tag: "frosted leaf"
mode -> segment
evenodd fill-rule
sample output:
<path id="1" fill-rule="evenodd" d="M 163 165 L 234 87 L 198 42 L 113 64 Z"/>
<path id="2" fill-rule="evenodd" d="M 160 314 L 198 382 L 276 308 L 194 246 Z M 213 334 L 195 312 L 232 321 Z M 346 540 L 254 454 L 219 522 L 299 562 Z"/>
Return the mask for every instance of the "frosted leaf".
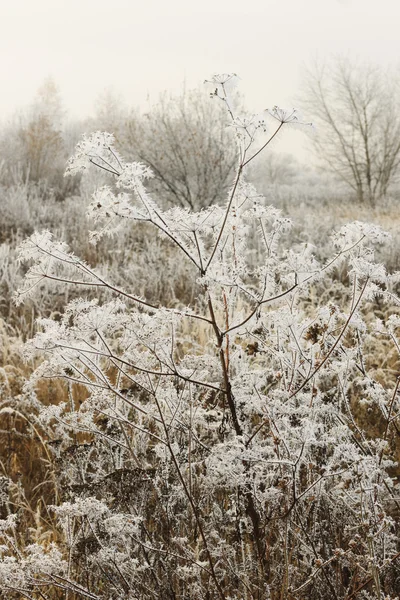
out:
<path id="1" fill-rule="evenodd" d="M 113 147 L 115 140 L 113 134 L 98 131 L 88 136 L 84 134 L 81 141 L 77 144 L 75 153 L 68 161 L 65 175 L 73 175 L 86 170 L 89 166 L 94 165 L 109 171 L 117 176 L 121 169 L 121 162 L 116 152 Z"/>
<path id="2" fill-rule="evenodd" d="M 124 314 L 126 306 L 121 300 L 117 299 L 110 302 L 99 305 L 97 299 L 90 301 L 75 300 L 68 304 L 63 321 L 66 323 L 72 319 L 77 333 L 80 336 L 98 331 L 105 333 L 117 332 L 125 322 L 125 318 Z"/>
<path id="3" fill-rule="evenodd" d="M 386 270 L 384 266 L 380 264 L 376 264 L 369 261 L 363 258 L 353 258 L 351 262 L 352 266 L 352 272 L 356 275 L 360 277 L 366 277 L 373 281 L 380 283 L 384 283 L 386 280 Z"/>
<path id="4" fill-rule="evenodd" d="M 206 234 L 211 233 L 221 224 L 224 214 L 222 207 L 217 206 L 213 206 L 196 213 L 179 207 L 174 207 L 163 213 L 163 217 L 167 223 L 170 230 L 181 234 L 185 234 L 189 236 L 195 232 L 198 234 Z"/>
<path id="5" fill-rule="evenodd" d="M 310 275 L 314 275 L 317 276 L 321 268 L 319 263 L 313 253 L 315 249 L 313 245 L 307 243 L 302 245 L 301 250 L 297 251 L 289 250 L 286 261 L 286 264 L 290 272 L 294 273 L 296 278 L 296 282 L 300 284 L 309 279 Z"/>
<path id="6" fill-rule="evenodd" d="M 105 516 L 109 514 L 109 508 L 105 503 L 93 497 L 89 497 L 85 498 L 78 498 L 74 501 L 70 502 L 65 502 L 59 506 L 53 506 L 52 509 L 57 516 L 63 523 L 67 524 L 69 518 L 86 517 L 94 522 L 105 518 Z"/>
<path id="7" fill-rule="evenodd" d="M 245 470 L 244 466 L 244 462 L 246 458 L 246 452 L 243 440 L 238 437 L 227 442 L 215 445 L 207 459 L 206 464 L 212 478 L 222 483 L 237 484 L 241 481 Z"/>
<path id="8" fill-rule="evenodd" d="M 26 566 L 32 571 L 32 574 L 48 575 L 61 574 L 65 574 L 67 571 L 67 562 L 63 560 L 62 552 L 52 543 L 49 548 L 44 548 L 38 544 L 30 544 L 26 548 L 28 555 L 25 561 Z"/>
<path id="9" fill-rule="evenodd" d="M 96 191 L 92 196 L 93 200 L 88 207 L 87 216 L 92 218 L 96 224 L 100 224 L 99 229 L 89 232 L 90 243 L 97 244 L 102 237 L 116 235 L 124 226 L 126 220 L 136 220 L 141 221 L 145 220 L 146 216 L 143 211 L 141 213 L 132 203 L 132 199 L 130 195 L 126 193 L 121 193 L 116 196 L 107 185 Z"/>
<path id="10" fill-rule="evenodd" d="M 354 222 L 347 224 L 340 228 L 338 232 L 333 235 L 333 240 L 336 247 L 342 251 L 348 248 L 350 248 L 360 243 L 366 238 L 371 242 L 375 244 L 381 244 L 390 238 L 390 235 L 377 225 L 358 221 L 354 221 Z"/>
<path id="11" fill-rule="evenodd" d="M 127 574 L 132 575 L 132 572 L 140 565 L 139 561 L 131 556 L 128 550 L 125 550 L 126 546 L 124 544 L 124 550 L 117 550 L 115 546 L 111 547 L 102 547 L 93 557 L 92 561 L 95 566 L 100 562 L 105 566 L 112 564 L 117 564 L 120 572 L 127 571 Z M 137 596 L 129 595 L 124 594 L 124 600 L 136 600 Z"/>
<path id="12" fill-rule="evenodd" d="M 53 241 L 53 235 L 49 230 L 45 230 L 40 233 L 36 231 L 28 238 L 21 243 L 18 248 L 18 259 L 21 263 L 33 260 L 38 260 L 43 259 L 44 254 L 60 259 L 64 259 L 68 252 L 68 247 L 66 243 L 62 242 Z M 77 258 L 71 255 L 70 259 L 78 262 Z"/>
<path id="13" fill-rule="evenodd" d="M 262 218 L 268 222 L 275 223 L 280 217 L 281 219 L 282 211 L 271 205 L 267 206 L 263 205 L 259 200 L 260 199 L 255 199 L 251 207 L 244 213 L 250 217 L 261 219 Z M 290 223 L 290 219 L 284 219 L 289 223 Z"/>
<path id="14" fill-rule="evenodd" d="M 56 405 L 55 404 L 51 404 L 47 406 L 42 407 L 39 416 L 39 420 L 44 424 L 49 424 L 56 420 L 60 420 L 63 414 L 67 407 L 65 403 L 60 403 Z"/>
<path id="15" fill-rule="evenodd" d="M 92 202 L 88 205 L 87 215 L 93 218 L 94 222 L 109 220 L 114 217 L 129 218 L 135 218 L 137 211 L 131 204 L 131 198 L 129 194 L 125 193 L 121 193 L 116 196 L 107 185 L 96 190 L 92 197 Z"/>
<path id="16" fill-rule="evenodd" d="M 16 558 L 12 556 L 6 556 L 0 560 L 0 588 L 2 590 L 23 588 L 26 584 L 26 574 L 21 566 L 20 562 L 16 560 Z"/>
<path id="17" fill-rule="evenodd" d="M 68 245 L 62 242 L 53 241 L 52 234 L 48 231 L 44 231 L 40 233 L 36 232 L 22 242 L 18 249 L 18 259 L 20 263 L 29 262 L 34 262 L 25 275 L 23 283 L 19 290 L 15 293 L 14 298 L 16 304 L 22 303 L 24 299 L 33 295 L 39 284 L 45 280 L 59 275 L 62 268 L 68 268 L 74 270 L 80 263 L 79 259 L 72 253 L 68 252 Z"/>
<path id="18" fill-rule="evenodd" d="M 0 519 L 0 533 L 2 534 L 7 531 L 14 528 L 16 525 L 17 519 L 17 515 L 15 514 L 11 514 L 6 517 L 6 519 Z"/>
<path id="19" fill-rule="evenodd" d="M 32 296 L 41 288 L 44 283 L 64 288 L 66 283 L 92 287 L 92 286 L 107 287 L 107 282 L 83 261 L 73 254 L 65 243 L 53 241 L 50 233 L 46 231 L 40 234 L 36 232 L 21 244 L 18 250 L 19 262 L 35 261 L 33 265 L 28 270 L 21 286 L 14 295 L 15 303 L 20 304 L 27 298 Z"/>
<path id="20" fill-rule="evenodd" d="M 131 162 L 133 163 L 124 164 L 121 172 L 117 181 L 117 187 L 134 188 L 138 181 L 143 181 L 141 180 L 152 178 L 154 175 L 152 171 L 149 167 L 142 163 L 138 162 Z"/>
<path id="21" fill-rule="evenodd" d="M 378 318 L 377 317 L 373 324 L 373 328 L 372 330 L 373 332 L 378 334 L 382 334 L 386 333 L 386 331 L 384 323 L 382 319 Z"/>
<path id="22" fill-rule="evenodd" d="M 349 322 L 350 326 L 361 333 L 365 333 L 367 330 L 367 326 L 362 316 L 359 312 L 356 311 L 352 316 Z"/>
<path id="23" fill-rule="evenodd" d="M 388 330 L 394 333 L 396 329 L 400 328 L 400 316 L 396 314 L 391 314 L 393 315 L 390 315 L 386 322 L 386 323 Z"/>
<path id="24" fill-rule="evenodd" d="M 132 515 L 128 514 L 114 514 L 110 516 L 105 518 L 102 522 L 106 530 L 109 535 L 115 538 L 121 537 L 128 538 L 132 535 L 137 535 L 142 521 L 142 517 L 136 517 Z"/>

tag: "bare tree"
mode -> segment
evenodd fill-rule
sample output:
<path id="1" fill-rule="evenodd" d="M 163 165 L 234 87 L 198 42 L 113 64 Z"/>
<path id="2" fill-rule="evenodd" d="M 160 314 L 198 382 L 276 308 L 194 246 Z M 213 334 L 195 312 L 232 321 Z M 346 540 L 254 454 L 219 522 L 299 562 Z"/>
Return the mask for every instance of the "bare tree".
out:
<path id="1" fill-rule="evenodd" d="M 111 131 L 117 141 L 124 139 L 126 126 L 129 119 L 129 111 L 121 95 L 113 88 L 109 86 L 103 89 L 96 99 L 93 116 L 87 119 L 85 123 L 85 128 L 98 129 L 102 131 Z"/>
<path id="2" fill-rule="evenodd" d="M 358 64 L 341 57 L 327 65 L 316 65 L 307 71 L 303 95 L 303 103 L 315 116 L 319 132 L 314 138 L 315 148 L 320 158 L 355 191 L 358 201 L 374 205 L 376 201 L 385 196 L 399 173 L 400 157 L 400 112 L 397 107 L 399 92 L 399 80 L 391 73 L 371 64 Z"/>
<path id="3" fill-rule="evenodd" d="M 165 203 L 193 209 L 199 209 L 225 200 L 227 191 L 233 181 L 237 157 L 233 131 L 227 129 L 228 123 L 224 106 L 216 100 L 212 103 L 207 96 L 197 90 L 183 92 L 180 96 L 165 95 L 145 114 L 133 113 L 127 124 L 126 130 L 120 142 L 126 154 L 132 159 L 139 159 L 150 166 L 156 176 L 151 184 L 153 192 Z"/>
<path id="4" fill-rule="evenodd" d="M 18 133 L 21 143 L 23 160 L 29 170 L 29 177 L 31 181 L 37 182 L 50 176 L 49 172 L 53 169 L 55 158 L 60 156 L 63 144 L 61 127 L 63 118 L 63 111 L 58 89 L 53 79 L 47 79 L 39 89 L 30 110 L 25 123 L 20 129 Z"/>
<path id="5" fill-rule="evenodd" d="M 4 186 L 23 185 L 39 186 L 53 194 L 59 199 L 64 198 L 76 188 L 76 183 L 73 187 L 64 179 L 63 174 L 69 149 L 66 139 L 71 136 L 65 125 L 65 113 L 57 85 L 50 77 L 42 83 L 31 103 L 24 109 L 15 114 L 7 125 L 0 132 L 0 161 L 2 165 L 1 181 Z M 74 145 L 78 136 L 74 134 L 72 141 Z M 72 130 L 70 125 L 68 129 Z"/>

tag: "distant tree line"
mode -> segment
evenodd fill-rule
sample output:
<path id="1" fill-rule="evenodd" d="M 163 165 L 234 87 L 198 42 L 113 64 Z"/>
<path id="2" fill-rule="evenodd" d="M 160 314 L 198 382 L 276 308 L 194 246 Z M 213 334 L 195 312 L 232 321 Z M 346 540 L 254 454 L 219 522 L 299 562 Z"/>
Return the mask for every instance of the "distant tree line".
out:
<path id="1" fill-rule="evenodd" d="M 215 99 L 211 103 L 207 94 L 198 90 L 184 90 L 178 95 L 163 94 L 144 111 L 127 108 L 116 94 L 108 89 L 99 97 L 93 115 L 84 121 L 67 121 L 57 86 L 51 78 L 44 82 L 30 106 L 17 114 L 0 130 L 0 184 L 7 187 L 23 183 L 40 187 L 43 194 L 53 194 L 57 201 L 79 193 L 79 178 L 73 182 L 63 177 L 66 161 L 83 131 L 97 129 L 113 133 L 119 150 L 131 160 L 142 161 L 151 167 L 154 177 L 149 184 L 150 190 L 164 205 L 198 209 L 223 202 L 232 183 L 236 164 L 234 134 L 222 105 Z M 316 64 L 307 71 L 302 87 L 300 106 L 315 119 L 316 133 L 311 139 L 319 165 L 343 181 L 356 200 L 373 206 L 392 191 L 399 178 L 400 168 L 400 119 L 399 100 L 400 80 L 398 74 L 371 64 L 361 64 L 341 57 L 324 65 Z M 272 186 L 295 185 L 307 178 L 294 155 L 277 153 L 270 150 L 255 160 L 250 177 L 262 193 L 268 193 Z"/>

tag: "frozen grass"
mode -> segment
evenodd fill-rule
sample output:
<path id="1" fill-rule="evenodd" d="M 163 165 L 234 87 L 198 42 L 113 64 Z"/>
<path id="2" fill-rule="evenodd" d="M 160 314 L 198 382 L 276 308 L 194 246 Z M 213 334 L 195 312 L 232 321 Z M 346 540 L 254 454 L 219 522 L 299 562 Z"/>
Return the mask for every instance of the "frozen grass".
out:
<path id="1" fill-rule="evenodd" d="M 0 327 L 0 468 L 0 492 L 9 493 L 11 505 L 3 504 L 1 517 L 6 518 L 8 510 L 19 510 L 22 516 L 15 542 L 22 547 L 29 541 L 38 541 L 45 545 L 59 539 L 53 516 L 46 507 L 57 503 L 61 491 L 54 477 L 57 467 L 55 455 L 49 452 L 49 446 L 58 440 L 49 439 L 47 433 L 36 428 L 32 437 L 30 414 L 36 406 L 19 402 L 22 387 L 35 365 L 25 363 L 21 357 L 22 342 L 33 335 L 36 316 L 56 316 L 71 298 L 72 290 L 62 285 L 50 292 L 44 287 L 39 299 L 16 308 L 12 302 L 12 294 L 20 286 L 23 275 L 16 264 L 16 245 L 35 229 L 51 229 L 56 237 L 65 239 L 76 253 L 104 272 L 111 271 L 115 281 L 155 302 L 160 301 L 169 306 L 192 305 L 197 296 L 197 290 L 187 266 L 176 258 L 175 251 L 168 242 L 156 237 L 148 227 L 141 227 L 112 239 L 105 239 L 95 248 L 88 242 L 84 197 L 74 197 L 60 203 L 49 197 L 44 201 L 39 190 L 21 187 L 1 191 L 5 217 L 1 228 L 0 265 L 1 314 Z M 317 201 L 313 195 L 296 198 L 269 198 L 286 210 L 296 225 L 286 240 L 292 247 L 301 242 L 312 243 L 321 259 L 329 254 L 327 236 L 345 222 L 357 220 L 377 223 L 392 233 L 392 243 L 381 251 L 380 259 L 391 271 L 400 270 L 400 219 L 394 199 L 374 210 L 343 201 Z M 383 339 L 371 348 L 368 367 L 379 382 L 387 388 L 392 387 L 400 369 L 398 356 Z M 70 402 L 78 405 L 84 397 L 84 390 L 53 380 L 43 380 L 38 387 L 38 397 L 43 404 Z M 359 403 L 359 392 L 355 388 L 351 403 L 357 422 L 372 437 L 383 434 L 384 423 L 374 408 Z M 310 310 L 318 303 L 333 300 L 340 305 L 349 299 L 344 296 L 343 273 L 337 272 L 327 287 L 315 288 L 310 296 L 303 300 Z M 188 340 L 196 338 L 201 348 L 209 343 L 206 327 L 196 322 L 196 336 L 191 329 L 186 332 Z M 365 312 L 372 321 L 386 310 L 377 301 L 366 306 Z M 400 444 L 396 440 L 393 454 L 400 462 Z M 250 251 L 257 253 L 258 246 L 256 238 Z M 78 600 L 79 596 L 70 593 L 69 600 Z M 83 437 L 75 442 L 83 445 L 87 442 Z"/>

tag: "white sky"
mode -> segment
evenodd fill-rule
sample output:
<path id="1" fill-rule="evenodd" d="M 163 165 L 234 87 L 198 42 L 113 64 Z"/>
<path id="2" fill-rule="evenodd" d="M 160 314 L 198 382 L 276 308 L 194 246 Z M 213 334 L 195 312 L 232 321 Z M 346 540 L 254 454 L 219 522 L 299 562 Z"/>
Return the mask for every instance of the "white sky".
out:
<path id="1" fill-rule="evenodd" d="M 143 104 L 149 94 L 153 100 L 161 90 L 180 90 L 184 79 L 189 87 L 197 85 L 214 72 L 236 72 L 241 78 L 241 88 L 252 110 L 259 110 L 275 104 L 282 105 L 292 104 L 301 84 L 301 69 L 317 56 L 323 58 L 333 53 L 344 53 L 384 64 L 400 61 L 400 0 L 225 0 L 68 0 L 0 0 L 0 50 L 2 59 L 0 65 L 0 114 L 4 118 L 31 101 L 37 89 L 46 77 L 52 76 L 59 86 L 64 105 L 71 116 L 90 116 L 96 97 L 108 86 L 122 95 L 128 105 Z"/>

